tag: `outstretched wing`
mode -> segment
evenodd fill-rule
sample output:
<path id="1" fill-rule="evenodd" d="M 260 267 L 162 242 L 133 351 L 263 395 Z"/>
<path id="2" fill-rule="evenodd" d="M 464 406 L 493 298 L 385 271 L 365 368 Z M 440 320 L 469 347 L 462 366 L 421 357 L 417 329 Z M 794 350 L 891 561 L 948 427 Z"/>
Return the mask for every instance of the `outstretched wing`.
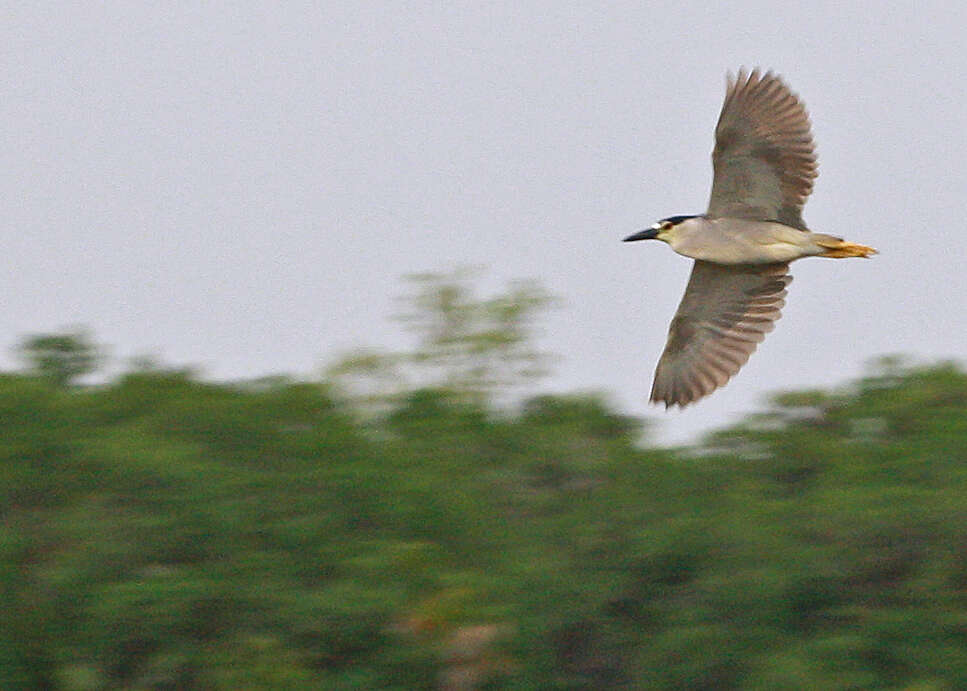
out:
<path id="1" fill-rule="evenodd" d="M 817 163 L 808 115 L 803 104 L 775 74 L 768 72 L 762 76 L 755 70 L 747 75 L 741 70 L 734 82 L 730 75 L 726 96 L 716 129 L 716 144 L 712 155 L 714 174 L 708 216 L 778 221 L 797 228 L 807 229 L 801 215 L 803 205 L 811 191 L 817 174 Z"/>
<path id="2" fill-rule="evenodd" d="M 674 405 L 684 406 L 709 394 L 726 383 L 743 366 L 767 333 L 773 329 L 785 303 L 786 288 L 793 278 L 788 274 L 788 264 L 746 265 L 722 265 L 696 260 L 685 293 L 670 326 L 667 343 L 656 370 L 650 399 L 654 402 L 664 402 L 667 407 Z"/>

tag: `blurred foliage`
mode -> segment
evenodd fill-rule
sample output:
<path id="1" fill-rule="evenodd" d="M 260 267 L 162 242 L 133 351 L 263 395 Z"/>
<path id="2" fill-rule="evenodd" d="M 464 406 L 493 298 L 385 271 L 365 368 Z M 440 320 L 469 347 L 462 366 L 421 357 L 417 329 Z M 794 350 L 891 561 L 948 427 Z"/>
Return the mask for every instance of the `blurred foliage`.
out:
<path id="1" fill-rule="evenodd" d="M 417 339 L 407 352 L 387 353 L 363 350 L 343 357 L 327 370 L 327 375 L 355 404 L 382 411 L 387 403 L 417 388 L 446 388 L 452 397 L 462 397 L 482 406 L 520 390 L 546 374 L 545 366 L 549 356 L 534 349 L 532 343 L 535 318 L 540 311 L 554 304 L 555 300 L 533 281 L 514 281 L 503 293 L 487 298 L 477 297 L 472 283 L 479 273 L 469 269 L 459 269 L 449 273 L 422 273 L 405 277 L 412 291 L 403 298 L 403 308 L 397 317 Z"/>
<path id="2" fill-rule="evenodd" d="M 70 332 L 37 334 L 24 338 L 17 349 L 18 353 L 36 375 L 49 379 L 56 386 L 65 386 L 74 383 L 76 379 L 95 371 L 102 358 L 100 350 L 91 340 L 89 335 L 83 330 L 76 329 Z"/>
<path id="3" fill-rule="evenodd" d="M 96 387 L 71 387 L 33 372 L 0 377 L 0 688 L 9 689 L 722 689 L 967 688 L 967 373 L 951 362 L 916 368 L 893 357 L 844 390 L 781 394 L 768 410 L 687 450 L 642 448 L 640 425 L 593 396 L 543 396 L 529 400 L 513 416 L 460 389 L 462 376 L 400 393 L 379 418 L 362 423 L 348 404 L 335 402 L 325 385 L 278 378 L 221 386 L 155 364 Z"/>

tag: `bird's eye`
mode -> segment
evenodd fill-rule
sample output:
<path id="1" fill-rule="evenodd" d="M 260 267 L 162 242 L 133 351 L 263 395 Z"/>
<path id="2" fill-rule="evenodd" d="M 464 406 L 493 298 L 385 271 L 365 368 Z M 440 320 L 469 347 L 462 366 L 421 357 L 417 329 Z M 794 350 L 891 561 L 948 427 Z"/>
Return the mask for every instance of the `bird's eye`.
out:
<path id="1" fill-rule="evenodd" d="M 668 230 L 672 227 L 672 223 L 665 221 L 667 222 L 662 223 L 661 228 L 663 230 Z"/>

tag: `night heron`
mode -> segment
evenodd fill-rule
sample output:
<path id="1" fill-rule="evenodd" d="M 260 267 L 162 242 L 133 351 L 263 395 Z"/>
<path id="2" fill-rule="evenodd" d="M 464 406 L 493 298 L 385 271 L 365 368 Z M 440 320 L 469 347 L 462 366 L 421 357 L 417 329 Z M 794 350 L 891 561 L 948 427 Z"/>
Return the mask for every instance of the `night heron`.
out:
<path id="1" fill-rule="evenodd" d="M 712 155 L 714 173 L 710 201 L 706 214 L 668 217 L 624 240 L 658 239 L 667 243 L 679 254 L 696 259 L 685 292 L 670 326 L 667 341 L 656 370 L 650 401 L 683 407 L 713 392 L 738 372 L 780 316 L 790 280 L 789 262 L 804 257 L 867 257 L 876 250 L 829 235 L 810 232 L 800 214 L 818 173 L 808 114 L 798 97 L 772 72 L 747 74 L 741 70 L 736 78 L 729 77 L 726 96 L 715 131 L 715 145 Z"/>

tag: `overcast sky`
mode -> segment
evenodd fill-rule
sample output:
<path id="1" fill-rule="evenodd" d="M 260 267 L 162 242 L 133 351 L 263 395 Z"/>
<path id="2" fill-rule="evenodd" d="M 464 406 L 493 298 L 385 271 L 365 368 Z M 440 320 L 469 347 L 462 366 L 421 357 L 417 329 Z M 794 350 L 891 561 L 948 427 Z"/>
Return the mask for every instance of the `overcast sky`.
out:
<path id="1" fill-rule="evenodd" d="M 407 339 L 393 320 L 402 274 L 467 265 L 487 266 L 484 293 L 516 278 L 535 278 L 564 302 L 543 321 L 542 345 L 561 356 L 548 388 L 603 390 L 626 412 L 660 421 L 662 440 L 679 441 L 757 408 L 770 390 L 836 385 L 860 374 L 871 357 L 900 351 L 926 359 L 967 357 L 965 253 L 967 170 L 967 55 L 963 47 L 967 5 L 948 1 L 828 3 L 729 2 L 328 2 L 316 3 L 65 3 L 8 5 L 0 28 L 4 293 L 0 322 L 5 367 L 15 365 L 10 350 L 24 334 L 84 324 L 120 358 L 152 352 L 175 365 L 197 365 L 211 378 L 246 378 L 271 373 L 311 374 L 334 353 L 360 345 L 399 347 Z M 679 414 L 646 404 L 653 371 L 692 263 L 660 243 L 622 244 L 620 239 L 664 216 L 704 211 L 712 175 L 709 155 L 727 71 L 743 65 L 775 69 L 805 101 L 812 118 L 821 174 L 803 215 L 811 227 L 881 249 L 874 260 L 807 260 L 797 263 L 784 317 L 728 387 Z"/>

